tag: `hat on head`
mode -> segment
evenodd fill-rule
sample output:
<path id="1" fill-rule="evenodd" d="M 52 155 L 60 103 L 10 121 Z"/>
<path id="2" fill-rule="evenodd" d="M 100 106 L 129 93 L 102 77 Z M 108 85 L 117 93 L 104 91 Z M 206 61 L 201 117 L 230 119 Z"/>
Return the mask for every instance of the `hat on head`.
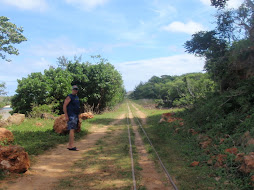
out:
<path id="1" fill-rule="evenodd" d="M 78 86 L 77 85 L 73 85 L 72 88 L 73 89 L 78 89 Z"/>

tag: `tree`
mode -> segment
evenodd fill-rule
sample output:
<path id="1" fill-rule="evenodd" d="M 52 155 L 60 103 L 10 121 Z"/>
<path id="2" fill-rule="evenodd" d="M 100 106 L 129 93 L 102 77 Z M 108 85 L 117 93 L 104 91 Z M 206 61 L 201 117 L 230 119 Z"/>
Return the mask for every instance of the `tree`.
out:
<path id="1" fill-rule="evenodd" d="M 228 38 L 229 40 L 239 40 L 239 38 L 249 38 L 253 43 L 254 41 L 254 1 L 252 0 L 244 0 L 244 1 L 240 7 L 236 9 L 224 9 L 226 4 L 227 0 L 211 0 L 212 6 L 219 7 L 219 10 L 217 16 L 217 29 L 224 38 Z M 237 38 L 238 35 L 238 39 Z"/>
<path id="2" fill-rule="evenodd" d="M 88 62 L 84 63 L 80 63 L 78 59 L 72 61 L 68 61 L 68 65 L 64 69 L 61 67 L 48 69 L 44 71 L 44 74 L 40 73 L 32 73 L 26 78 L 22 78 L 22 80 L 18 80 L 18 87 L 12 100 L 13 112 L 26 113 L 31 111 L 33 106 L 36 105 L 51 104 L 54 112 L 62 113 L 62 107 L 64 100 L 71 90 L 71 85 L 75 84 L 79 86 L 79 96 L 81 104 L 81 108 L 83 109 L 84 104 L 88 104 L 97 108 L 97 111 L 102 111 L 106 108 L 109 108 L 114 106 L 123 100 L 125 92 L 123 86 L 122 76 L 120 74 L 111 64 L 104 59 L 101 58 L 97 64 L 92 64 Z"/>
<path id="3" fill-rule="evenodd" d="M 11 61 L 10 60 L 6 58 L 6 53 L 11 55 L 12 54 L 17 55 L 19 54 L 18 49 L 17 49 L 12 45 L 15 44 L 19 44 L 22 42 L 28 40 L 22 35 L 23 29 L 22 27 L 18 27 L 14 24 L 10 22 L 7 22 L 10 20 L 6 17 L 2 16 L 0 18 L 0 57 L 5 60 L 7 61 Z"/>
<path id="4" fill-rule="evenodd" d="M 224 8 L 226 4 L 226 2 L 229 0 L 211 0 L 211 3 L 213 7 L 214 5 L 217 9 L 217 7 L 222 8 Z"/>
<path id="5" fill-rule="evenodd" d="M 5 83 L 3 82 L 4 83 L 0 83 L 0 95 L 5 95 L 7 93 L 4 91 L 6 87 L 5 88 Z"/>
<path id="6" fill-rule="evenodd" d="M 205 69 L 212 77 L 212 79 L 219 83 L 221 90 L 225 90 L 228 88 L 234 88 L 239 81 L 253 76 L 252 72 L 254 55 L 254 48 L 253 44 L 254 40 L 254 0 L 245 0 L 239 8 L 235 9 L 224 9 L 227 1 L 219 0 L 215 0 L 211 1 L 213 6 L 219 7 L 219 9 L 216 17 L 217 25 L 215 29 L 211 31 L 201 31 L 193 35 L 191 40 L 186 42 L 185 45 L 186 51 L 205 58 Z"/>

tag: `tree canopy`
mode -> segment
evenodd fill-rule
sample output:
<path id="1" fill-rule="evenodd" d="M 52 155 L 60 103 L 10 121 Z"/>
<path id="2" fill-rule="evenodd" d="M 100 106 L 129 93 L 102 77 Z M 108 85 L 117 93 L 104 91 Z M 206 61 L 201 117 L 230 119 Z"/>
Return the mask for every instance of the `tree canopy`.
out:
<path id="1" fill-rule="evenodd" d="M 214 82 L 210 79 L 208 74 L 198 73 L 190 73 L 179 76 L 164 75 L 160 77 L 154 76 L 145 83 L 141 83 L 138 85 L 130 96 L 135 99 L 156 99 L 157 103 L 161 106 L 169 107 L 178 106 L 184 106 L 189 105 L 194 103 L 196 99 L 200 98 L 205 96 L 207 92 L 211 92 L 215 90 L 216 86 Z"/>
<path id="2" fill-rule="evenodd" d="M 5 90 L 6 87 L 4 82 L 3 82 L 1 83 L 0 84 L 0 96 L 3 95 L 7 94 L 6 93 Z"/>
<path id="3" fill-rule="evenodd" d="M 225 5 L 227 1 L 221 0 L 212 0 L 211 2 L 213 6 L 220 7 L 216 16 L 217 25 L 215 29 L 210 31 L 201 31 L 192 35 L 192 39 L 186 42 L 184 46 L 185 46 L 187 52 L 194 54 L 197 56 L 201 56 L 205 58 L 205 70 L 211 75 L 212 79 L 220 85 L 222 91 L 228 88 L 234 88 L 239 80 L 246 79 L 254 75 L 253 65 L 254 53 L 254 48 L 253 44 L 254 40 L 254 2 L 251 0 L 245 0 L 239 8 L 235 9 L 224 9 Z"/>
<path id="4" fill-rule="evenodd" d="M 82 110 L 85 104 L 95 108 L 97 112 L 114 106 L 123 100 L 125 93 L 122 78 L 120 74 L 107 60 L 100 58 L 95 65 L 88 62 L 82 63 L 78 60 L 74 61 L 68 61 L 68 63 L 65 67 L 51 68 L 44 71 L 44 74 L 40 73 L 32 73 L 26 78 L 18 79 L 18 87 L 12 101 L 13 112 L 26 113 L 31 111 L 33 106 L 47 104 L 51 104 L 55 112 L 62 113 L 62 105 L 67 95 L 71 93 L 71 86 L 75 84 L 79 86 L 79 91 L 78 95 L 80 99 Z"/>
<path id="5" fill-rule="evenodd" d="M 6 58 L 6 54 L 10 54 L 18 55 L 19 53 L 18 49 L 13 46 L 13 44 L 19 44 L 22 42 L 28 40 L 22 35 L 23 29 L 22 27 L 18 27 L 14 24 L 10 22 L 8 18 L 4 16 L 0 16 L 0 57 L 5 60 L 7 61 L 11 61 L 10 60 Z"/>

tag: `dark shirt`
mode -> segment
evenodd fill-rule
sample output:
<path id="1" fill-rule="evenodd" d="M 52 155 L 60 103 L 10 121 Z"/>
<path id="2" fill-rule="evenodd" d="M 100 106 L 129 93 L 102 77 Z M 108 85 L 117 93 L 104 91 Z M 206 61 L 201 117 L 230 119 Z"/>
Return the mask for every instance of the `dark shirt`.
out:
<path id="1" fill-rule="evenodd" d="M 71 99 L 71 100 L 67 106 L 67 112 L 68 116 L 78 115 L 80 112 L 80 104 L 79 99 L 77 95 L 70 94 L 68 95 Z"/>

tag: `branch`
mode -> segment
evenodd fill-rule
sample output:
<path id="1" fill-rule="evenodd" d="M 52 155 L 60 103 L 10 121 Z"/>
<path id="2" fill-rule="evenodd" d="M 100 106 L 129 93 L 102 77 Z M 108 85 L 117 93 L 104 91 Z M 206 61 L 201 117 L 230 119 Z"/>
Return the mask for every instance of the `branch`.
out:
<path id="1" fill-rule="evenodd" d="M 250 7 L 251 7 L 252 10 L 254 10 L 254 3 L 250 0 L 246 0 L 247 3 L 246 4 Z"/>

